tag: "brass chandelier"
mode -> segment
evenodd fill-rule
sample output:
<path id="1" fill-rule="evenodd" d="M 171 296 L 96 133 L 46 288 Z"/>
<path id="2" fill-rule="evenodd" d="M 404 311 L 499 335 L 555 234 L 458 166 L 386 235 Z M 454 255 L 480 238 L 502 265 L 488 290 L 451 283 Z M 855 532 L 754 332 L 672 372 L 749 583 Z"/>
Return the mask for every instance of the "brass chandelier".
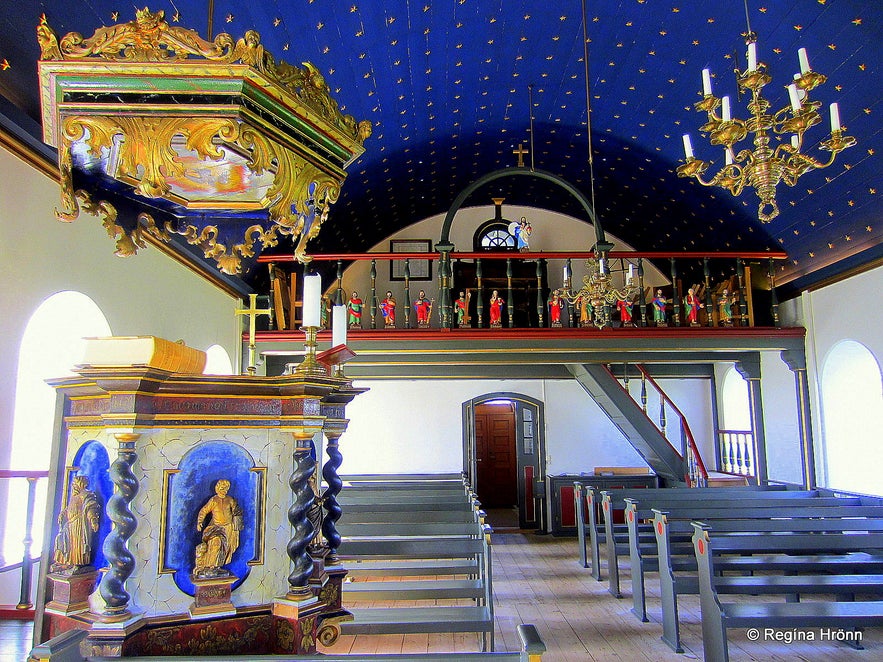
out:
<path id="1" fill-rule="evenodd" d="M 822 121 L 819 111 L 822 102 L 809 99 L 809 93 L 828 79 L 824 75 L 811 69 L 805 48 L 798 49 L 800 71 L 788 86 L 790 104 L 772 113 L 770 102 L 761 95 L 762 89 L 772 81 L 767 65 L 757 60 L 757 34 L 751 31 L 750 22 L 745 37 L 747 48 L 747 67 L 745 71 L 735 70 L 739 90 L 750 93 L 751 99 L 746 106 L 751 116 L 743 120 L 732 116 L 729 96 L 717 97 L 712 94 L 710 69 L 703 70 L 703 98 L 693 105 L 696 110 L 707 114 L 707 122 L 698 129 L 708 135 L 711 145 L 724 146 L 724 165 L 709 181 L 702 178 L 712 163 L 695 157 L 689 134 L 683 136 L 686 161 L 675 169 L 679 177 L 694 177 L 702 186 L 720 186 L 735 196 L 740 195 L 746 186 L 753 188 L 759 198 L 758 217 L 761 222 L 768 223 L 780 213 L 775 196 L 777 185 L 781 182 L 793 187 L 800 177 L 811 170 L 831 166 L 839 152 L 856 144 L 856 139 L 843 133 L 837 103 L 830 104 L 831 134 L 819 147 L 831 153 L 827 160 L 819 160 L 803 152 L 805 131 Z M 754 149 L 735 149 L 736 144 L 751 133 Z M 771 145 L 774 137 L 778 144 Z"/>
<path id="2" fill-rule="evenodd" d="M 300 68 L 274 59 L 264 48 L 256 31 L 249 31 L 237 41 L 224 32 L 208 42 L 191 30 L 169 25 L 163 11 L 151 12 L 146 8 L 136 12 L 136 21 L 98 28 L 90 38 L 74 32 L 58 38 L 43 16 L 37 30 L 44 141 L 58 148 L 62 198 L 58 219 L 69 222 L 77 218 L 81 209 L 99 215 L 107 232 L 116 239 L 116 254 L 127 257 L 150 242 L 161 247 L 177 235 L 215 261 L 222 273 L 240 274 L 243 258 L 254 257 L 256 244 L 275 246 L 280 234 L 292 237 L 296 260 L 309 262 L 305 244 L 317 235 L 346 178 L 346 168 L 364 152 L 364 141 L 372 133 L 371 123 L 342 113 L 320 71 L 307 61 Z M 147 211 L 126 219 L 111 201 L 110 191 L 122 192 L 142 204 L 161 197 L 171 204 L 173 220 L 157 221 Z M 74 170 L 89 176 L 89 186 L 75 185 Z"/>
<path id="3" fill-rule="evenodd" d="M 565 272 L 563 297 L 572 305 L 580 309 L 584 308 L 591 313 L 583 325 L 601 328 L 611 326 L 613 309 L 620 300 L 629 305 L 634 301 L 640 289 L 635 280 L 634 266 L 630 264 L 627 274 L 624 275 L 622 287 L 617 287 L 605 252 L 601 252 L 599 258 L 586 260 L 587 274 L 583 276 L 582 288 L 575 292 L 571 291 L 569 272 Z"/>

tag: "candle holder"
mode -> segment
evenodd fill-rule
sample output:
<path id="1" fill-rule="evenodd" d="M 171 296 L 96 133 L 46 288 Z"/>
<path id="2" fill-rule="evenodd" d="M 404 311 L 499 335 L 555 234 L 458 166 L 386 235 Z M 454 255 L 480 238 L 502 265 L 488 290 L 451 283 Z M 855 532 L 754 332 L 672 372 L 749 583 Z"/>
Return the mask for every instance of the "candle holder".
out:
<path id="1" fill-rule="evenodd" d="M 299 366 L 295 369 L 294 374 L 309 376 L 327 376 L 327 371 L 323 365 L 319 363 L 316 357 L 317 335 L 320 327 L 314 326 L 302 327 L 306 337 L 304 348 L 305 348 L 305 355 L 303 360 Z"/>

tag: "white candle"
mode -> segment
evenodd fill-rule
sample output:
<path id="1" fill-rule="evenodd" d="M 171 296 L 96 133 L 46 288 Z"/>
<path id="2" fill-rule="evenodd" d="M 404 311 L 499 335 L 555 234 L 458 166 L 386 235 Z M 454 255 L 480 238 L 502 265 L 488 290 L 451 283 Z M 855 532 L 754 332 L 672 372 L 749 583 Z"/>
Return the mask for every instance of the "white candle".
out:
<path id="1" fill-rule="evenodd" d="M 795 134 L 796 135 L 792 135 L 790 140 L 792 148 L 796 150 L 800 149 L 799 148 L 799 137 Z"/>
<path id="2" fill-rule="evenodd" d="M 807 94 L 806 91 L 799 87 L 797 87 L 797 91 L 798 97 L 801 101 L 805 98 Z M 794 74 L 794 77 L 793 75 L 795 81 L 801 78 L 801 74 Z"/>
<path id="3" fill-rule="evenodd" d="M 332 309 L 332 347 L 336 347 L 340 345 L 346 345 L 347 337 L 347 313 L 345 305 L 335 305 Z"/>
<path id="4" fill-rule="evenodd" d="M 321 278 L 318 274 L 310 273 L 305 275 L 304 280 L 302 310 L 303 322 L 302 327 L 319 327 L 321 324 Z"/>
<path id="5" fill-rule="evenodd" d="M 568 268 L 568 267 L 567 263 L 565 263 L 563 267 L 563 279 L 566 284 L 567 281 L 569 277 Z"/>
<path id="6" fill-rule="evenodd" d="M 686 157 L 688 160 L 694 157 L 693 150 L 689 134 L 684 134 L 683 139 L 684 149 Z"/>
<path id="7" fill-rule="evenodd" d="M 724 96 L 722 99 L 722 120 L 726 122 L 731 121 L 731 115 L 730 100 L 729 96 Z"/>
<path id="8" fill-rule="evenodd" d="M 840 117 L 839 112 L 839 108 L 837 103 L 831 103 L 830 107 L 831 127 L 832 133 L 841 131 Z"/>
<path id="9" fill-rule="evenodd" d="M 725 164 L 730 166 L 733 162 L 733 154 L 730 148 L 725 148 Z"/>
<path id="10" fill-rule="evenodd" d="M 811 69 L 809 64 L 807 52 L 805 48 L 800 48 L 798 51 L 798 55 L 800 67 L 801 74 L 805 74 L 812 70 Z"/>
<path id="11" fill-rule="evenodd" d="M 634 278 L 634 266 L 633 264 L 629 264 L 628 271 L 628 281 L 632 281 Z"/>
<path id="12" fill-rule="evenodd" d="M 709 69 L 702 69 L 703 92 L 704 96 L 708 96 L 712 94 L 711 81 L 711 75 Z"/>
<path id="13" fill-rule="evenodd" d="M 755 71 L 757 68 L 757 47 L 756 42 L 752 42 L 748 44 L 747 59 L 748 57 L 748 71 Z"/>
<path id="14" fill-rule="evenodd" d="M 791 107 L 794 113 L 798 113 L 802 107 L 798 91 L 797 85 L 793 83 L 787 86 L 788 91 L 791 105 Z"/>
<path id="15" fill-rule="evenodd" d="M 601 275 L 605 274 L 605 261 L 603 257 L 599 259 L 599 270 Z"/>

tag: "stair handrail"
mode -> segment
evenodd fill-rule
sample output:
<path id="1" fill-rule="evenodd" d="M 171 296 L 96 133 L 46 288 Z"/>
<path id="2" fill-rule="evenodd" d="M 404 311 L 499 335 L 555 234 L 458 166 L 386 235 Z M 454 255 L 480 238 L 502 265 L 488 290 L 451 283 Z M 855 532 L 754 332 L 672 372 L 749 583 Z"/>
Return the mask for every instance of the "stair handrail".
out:
<path id="1" fill-rule="evenodd" d="M 661 398 L 665 401 L 680 419 L 682 432 L 686 440 L 686 446 L 692 456 L 695 460 L 699 478 L 698 484 L 703 485 L 707 484 L 708 474 L 686 417 L 680 409 L 656 382 L 645 368 L 639 364 L 633 364 L 652 387 L 659 393 Z M 690 485 L 695 482 L 687 471 L 685 478 Z"/>

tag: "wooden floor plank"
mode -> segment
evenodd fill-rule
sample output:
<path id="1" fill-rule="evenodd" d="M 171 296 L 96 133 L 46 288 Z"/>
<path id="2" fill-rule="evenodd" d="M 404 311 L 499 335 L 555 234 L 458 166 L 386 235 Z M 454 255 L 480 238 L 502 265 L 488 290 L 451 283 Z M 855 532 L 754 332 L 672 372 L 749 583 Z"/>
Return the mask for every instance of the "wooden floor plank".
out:
<path id="1" fill-rule="evenodd" d="M 701 620 L 698 596 L 680 596 L 678 605 L 682 624 L 681 634 L 686 654 L 675 654 L 661 639 L 661 610 L 658 576 L 650 572 L 646 580 L 649 623 L 640 623 L 632 613 L 631 586 L 627 560 L 622 571 L 623 599 L 615 599 L 607 591 L 607 583 L 593 580 L 588 569 L 579 566 L 576 539 L 539 536 L 529 533 L 493 534 L 496 650 L 520 651 L 516 627 L 524 622 L 536 625 L 548 648 L 544 662 L 681 662 L 702 658 Z M 864 650 L 857 651 L 837 642 L 795 642 L 791 644 L 749 641 L 745 630 L 734 630 L 729 633 L 731 662 L 816 662 L 822 659 L 838 662 L 867 662 L 883 658 L 883 627 L 864 630 Z M 341 638 L 333 647 L 323 648 L 323 652 L 398 652 L 473 651 L 479 649 L 477 634 L 406 635 L 402 637 L 364 635 Z M 413 606 L 427 606 L 427 602 L 413 602 Z M 361 642 L 367 639 L 377 640 L 373 644 Z M 752 598 L 733 596 L 734 600 Z M 378 606 L 391 603 L 376 602 Z"/>

